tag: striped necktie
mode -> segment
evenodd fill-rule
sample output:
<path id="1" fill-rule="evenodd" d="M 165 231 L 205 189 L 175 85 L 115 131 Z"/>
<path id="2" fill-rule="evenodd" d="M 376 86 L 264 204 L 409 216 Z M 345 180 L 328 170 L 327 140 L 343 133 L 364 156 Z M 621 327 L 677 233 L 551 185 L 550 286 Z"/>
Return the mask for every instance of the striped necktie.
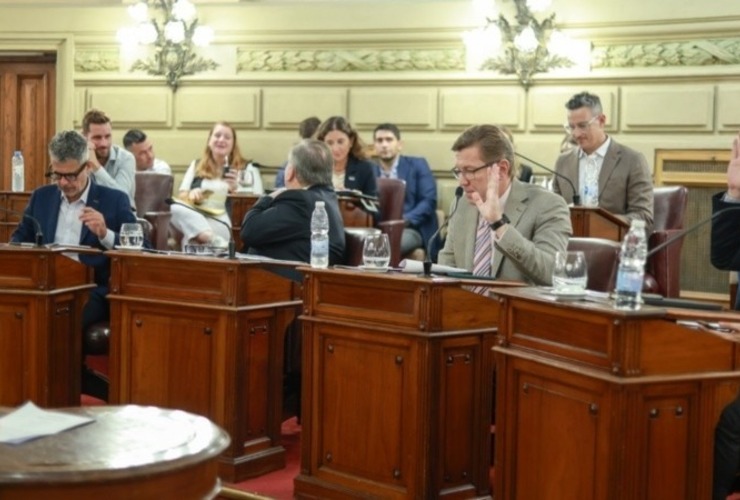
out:
<path id="1" fill-rule="evenodd" d="M 492 257 L 491 234 L 492 232 L 487 221 L 483 218 L 479 216 L 479 221 L 476 235 L 476 239 L 474 251 L 473 268 L 473 276 L 491 277 L 491 263 Z M 472 287 L 470 290 L 476 293 L 484 294 L 489 289 L 486 287 Z"/>

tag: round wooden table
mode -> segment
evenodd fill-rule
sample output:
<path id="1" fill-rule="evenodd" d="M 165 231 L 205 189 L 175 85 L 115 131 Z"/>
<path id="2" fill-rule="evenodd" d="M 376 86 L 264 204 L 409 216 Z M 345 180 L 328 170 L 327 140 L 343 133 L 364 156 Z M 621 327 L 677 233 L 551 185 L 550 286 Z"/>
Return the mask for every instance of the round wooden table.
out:
<path id="1" fill-rule="evenodd" d="M 71 430 L 18 445 L 0 444 L 0 497 L 4 500 L 25 500 L 33 498 L 74 500 L 87 499 L 117 500 L 122 499 L 202 499 L 215 497 L 221 488 L 218 473 L 218 456 L 228 446 L 230 439 L 226 433 L 206 418 L 182 411 L 130 405 L 89 407 L 58 410 L 95 418 L 94 422 Z M 7 413 L 9 409 L 1 409 L 0 413 Z"/>

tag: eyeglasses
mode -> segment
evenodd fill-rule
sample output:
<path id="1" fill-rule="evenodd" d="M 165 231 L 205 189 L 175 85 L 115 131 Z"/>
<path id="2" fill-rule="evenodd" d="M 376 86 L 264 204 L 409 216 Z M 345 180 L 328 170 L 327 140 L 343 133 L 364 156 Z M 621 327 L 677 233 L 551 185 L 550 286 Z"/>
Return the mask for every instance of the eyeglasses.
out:
<path id="1" fill-rule="evenodd" d="M 563 125 L 564 130 L 568 133 L 571 134 L 576 130 L 584 131 L 590 127 L 593 123 L 595 121 L 599 118 L 600 114 L 593 117 L 593 118 L 586 122 L 582 122 L 574 125 L 566 124 Z"/>
<path id="2" fill-rule="evenodd" d="M 57 182 L 63 178 L 69 182 L 75 181 L 82 172 L 85 167 L 86 167 L 87 163 L 83 163 L 78 170 L 71 173 L 61 173 L 50 171 L 45 174 L 47 178 L 49 178 L 53 181 Z"/>
<path id="3" fill-rule="evenodd" d="M 469 169 L 460 169 L 456 168 L 450 169 L 455 179 L 459 180 L 461 177 L 468 181 L 474 180 L 477 172 L 481 170 L 493 166 L 498 162 L 491 162 L 475 168 Z"/>

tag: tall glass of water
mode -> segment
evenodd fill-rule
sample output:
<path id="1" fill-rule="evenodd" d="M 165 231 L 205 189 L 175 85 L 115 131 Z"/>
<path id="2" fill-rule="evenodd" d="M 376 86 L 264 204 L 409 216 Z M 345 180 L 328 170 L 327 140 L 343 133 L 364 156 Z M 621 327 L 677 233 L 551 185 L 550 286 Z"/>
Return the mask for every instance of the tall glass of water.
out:
<path id="1" fill-rule="evenodd" d="M 127 249 L 138 249 L 142 248 L 144 240 L 143 229 L 140 223 L 123 223 L 119 235 L 121 247 Z"/>
<path id="2" fill-rule="evenodd" d="M 382 233 L 378 234 L 373 234 L 366 236 L 363 246 L 363 263 L 365 268 L 371 270 L 379 270 L 388 268 L 390 259 L 390 246 L 387 234 Z"/>
<path id="3" fill-rule="evenodd" d="M 552 280 L 553 289 L 557 292 L 566 293 L 580 293 L 585 291 L 587 284 L 587 266 L 584 252 L 580 251 L 567 251 L 565 252 L 557 252 L 555 256 L 555 261 L 553 269 Z"/>

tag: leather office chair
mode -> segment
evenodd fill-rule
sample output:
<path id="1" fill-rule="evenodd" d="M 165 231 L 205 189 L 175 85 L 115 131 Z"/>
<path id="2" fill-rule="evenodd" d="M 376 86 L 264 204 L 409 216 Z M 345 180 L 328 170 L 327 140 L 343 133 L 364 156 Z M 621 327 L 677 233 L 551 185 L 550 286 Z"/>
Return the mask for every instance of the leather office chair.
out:
<path id="1" fill-rule="evenodd" d="M 174 180 L 173 175 L 151 172 L 136 172 L 135 177 L 136 186 L 135 199 L 138 217 L 146 220 L 151 224 L 150 239 L 153 248 L 160 250 L 167 250 L 170 220 L 171 216 L 170 209 L 165 200 L 172 196 Z"/>
<path id="2" fill-rule="evenodd" d="M 568 251 L 583 251 L 585 255 L 586 259 L 588 278 L 587 289 L 592 290 L 606 292 L 611 292 L 615 289 L 617 272 L 621 244 L 612 240 L 597 238 L 574 237 L 569 239 L 568 246 Z"/>
<path id="3" fill-rule="evenodd" d="M 390 263 L 390 267 L 397 267 L 403 256 L 401 254 L 401 240 L 405 224 L 403 217 L 403 213 L 405 194 L 405 184 L 402 180 L 386 178 L 377 178 L 379 198 L 379 214 L 377 226 L 382 232 L 388 234 L 391 252 Z"/>
<path id="4" fill-rule="evenodd" d="M 683 186 L 665 186 L 654 188 L 654 223 L 652 232 L 648 238 L 648 251 L 677 234 L 683 229 L 688 195 L 688 189 Z M 680 265 L 683 240 L 679 239 L 656 253 L 648 259 L 643 287 L 643 292 L 657 293 L 665 297 L 678 297 L 680 293 Z"/>

